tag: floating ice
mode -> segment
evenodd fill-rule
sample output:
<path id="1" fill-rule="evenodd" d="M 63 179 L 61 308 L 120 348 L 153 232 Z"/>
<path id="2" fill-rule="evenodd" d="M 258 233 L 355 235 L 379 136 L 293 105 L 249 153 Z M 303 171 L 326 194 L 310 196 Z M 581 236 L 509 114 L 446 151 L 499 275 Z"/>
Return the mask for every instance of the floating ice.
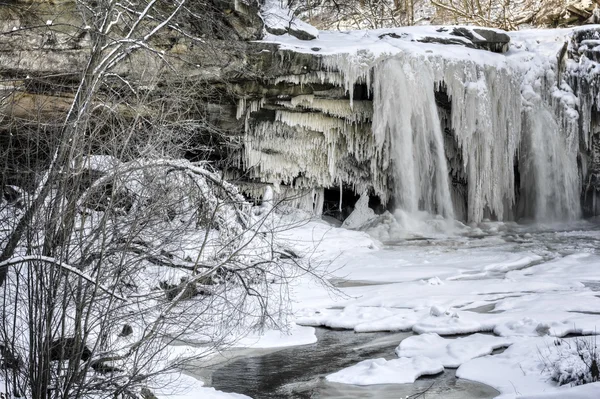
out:
<path id="1" fill-rule="evenodd" d="M 495 337 L 490 335 L 474 334 L 464 338 L 450 339 L 443 338 L 436 334 L 422 334 L 404 339 L 396 349 L 396 354 L 400 357 L 407 357 L 424 356 L 442 363 L 444 367 L 451 368 L 456 368 L 467 361 L 474 358 L 490 354 L 496 349 L 509 346 L 512 342 L 510 339 Z"/>
<path id="2" fill-rule="evenodd" d="M 443 366 L 438 362 L 425 357 L 415 357 L 413 358 L 401 358 L 388 361 L 382 358 L 363 361 L 355 365 L 339 371 L 326 377 L 328 381 L 347 384 L 360 385 L 389 384 L 397 384 L 412 383 L 421 376 L 426 375 L 433 375 L 443 372 Z"/>

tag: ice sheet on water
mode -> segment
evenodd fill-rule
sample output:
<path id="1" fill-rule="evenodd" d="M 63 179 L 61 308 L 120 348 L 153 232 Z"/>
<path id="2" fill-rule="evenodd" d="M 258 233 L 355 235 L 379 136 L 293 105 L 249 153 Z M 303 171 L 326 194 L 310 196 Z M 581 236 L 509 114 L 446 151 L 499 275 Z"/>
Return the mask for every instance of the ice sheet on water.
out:
<path id="1" fill-rule="evenodd" d="M 360 248 L 352 249 L 362 239 L 367 241 L 363 232 L 334 229 L 330 231 L 328 257 L 335 252 L 334 248 L 348 248 L 335 262 L 335 274 L 348 280 L 370 280 L 392 283 L 341 288 L 345 296 L 336 299 L 319 297 L 318 302 L 313 299 L 315 290 L 298 291 L 298 307 L 310 303 L 311 308 L 297 313 L 311 318 L 315 325 L 335 325 L 359 332 L 397 330 L 410 330 L 428 333 L 403 341 L 406 347 L 414 338 L 416 343 L 428 336 L 437 337 L 434 343 L 415 345 L 410 356 L 430 356 L 444 365 L 463 363 L 459 369 L 459 376 L 492 386 L 501 391 L 503 398 L 514 398 L 518 396 L 515 390 L 524 395 L 556 390 L 564 394 L 568 388 L 556 388 L 540 355 L 559 338 L 569 333 L 592 334 L 597 330 L 600 301 L 581 281 L 599 281 L 600 256 L 593 247 L 599 236 L 595 226 L 585 222 L 566 225 L 522 226 L 507 223 L 485 222 L 467 230 L 479 229 L 480 234 L 430 237 L 425 243 L 420 240 L 369 251 Z M 494 330 L 496 336 L 487 335 L 453 339 L 439 335 Z M 493 346 L 515 342 L 504 353 L 486 356 Z M 355 369 L 354 381 L 366 381 L 360 378 L 368 374 L 366 364 L 362 370 Z M 466 310 L 486 306 L 482 313 Z M 474 280 L 455 278 L 477 276 Z M 437 354 L 430 347 L 441 348 Z M 410 352 L 399 352 L 402 357 Z"/>
<path id="2" fill-rule="evenodd" d="M 400 357 L 407 357 L 424 356 L 442 363 L 444 367 L 451 368 L 456 368 L 467 361 L 474 358 L 490 354 L 496 349 L 510 346 L 512 340 L 481 334 L 474 334 L 467 337 L 452 339 L 443 338 L 437 334 L 423 334 L 409 337 L 403 340 L 397 348 L 395 353 Z"/>
<path id="3" fill-rule="evenodd" d="M 250 334 L 235 343 L 235 347 L 258 348 L 268 348 L 285 347 L 311 344 L 317 341 L 314 328 L 301 326 L 291 323 L 288 329 L 282 331 L 276 330 L 269 330 Z"/>
<path id="4" fill-rule="evenodd" d="M 439 315 L 433 314 L 418 321 L 413 327 L 413 331 L 420 334 L 427 333 L 436 333 L 442 335 L 448 335 L 465 334 L 493 330 L 494 323 L 489 321 L 490 317 L 472 312 L 463 312 L 457 311 L 455 312 L 449 312 Z"/>
<path id="5" fill-rule="evenodd" d="M 362 362 L 339 371 L 326 377 L 328 381 L 347 384 L 362 385 L 387 384 L 396 384 L 413 383 L 419 376 L 437 374 L 443 372 L 443 364 L 425 357 L 415 357 L 413 358 L 403 358 L 388 360 L 382 358 L 362 361 Z"/>

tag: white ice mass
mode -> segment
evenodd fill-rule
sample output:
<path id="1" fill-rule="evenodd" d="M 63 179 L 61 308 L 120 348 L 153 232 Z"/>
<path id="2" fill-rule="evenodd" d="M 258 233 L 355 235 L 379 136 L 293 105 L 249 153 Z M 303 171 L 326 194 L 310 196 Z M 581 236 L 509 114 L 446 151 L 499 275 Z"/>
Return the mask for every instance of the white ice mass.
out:
<path id="1" fill-rule="evenodd" d="M 388 361 L 382 358 L 371 360 L 366 360 L 348 368 L 327 376 L 328 381 L 359 385 L 388 384 L 394 384 L 413 383 L 419 376 L 437 374 L 443 371 L 443 366 L 438 362 L 425 357 L 415 357 L 413 358 L 401 358 Z"/>
<path id="2" fill-rule="evenodd" d="M 583 191 L 588 198 L 584 201 L 590 212 L 597 213 L 595 189 L 590 184 L 600 159 L 593 148 L 593 131 L 596 121 L 589 116 L 596 105 L 595 79 L 599 69 L 593 59 L 592 43 L 600 34 L 589 28 L 504 33 L 492 30 L 486 32 L 510 39 L 510 44 L 493 42 L 488 49 L 474 48 L 467 35 L 483 41 L 480 31 L 464 27 L 460 37 L 452 27 L 413 27 L 349 32 L 320 32 L 318 39 L 307 41 L 287 35 L 267 35 L 264 41 L 279 44 L 283 59 L 286 51 L 318 57 L 320 68 L 274 78 L 273 83 L 286 82 L 300 87 L 325 85 L 326 89 L 314 89 L 311 94 L 283 95 L 275 101 L 262 98 L 259 106 L 241 106 L 237 114 L 248 119 L 242 161 L 252 176 L 267 183 L 288 185 L 296 189 L 319 189 L 346 186 L 358 193 L 368 192 L 410 214 L 420 211 L 468 222 L 480 222 L 485 219 L 504 220 L 532 219 L 542 222 L 577 219 L 583 214 L 579 199 Z M 254 120 L 252 115 L 263 108 L 273 112 L 273 117 Z M 311 201 L 307 210 L 321 212 Z"/>

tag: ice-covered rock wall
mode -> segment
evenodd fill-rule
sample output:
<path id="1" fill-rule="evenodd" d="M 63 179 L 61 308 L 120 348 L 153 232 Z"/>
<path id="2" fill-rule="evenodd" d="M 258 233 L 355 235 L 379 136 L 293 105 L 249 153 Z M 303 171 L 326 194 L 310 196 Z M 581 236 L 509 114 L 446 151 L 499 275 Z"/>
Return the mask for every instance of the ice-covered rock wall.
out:
<path id="1" fill-rule="evenodd" d="M 423 210 L 446 217 L 476 222 L 489 218 L 504 220 L 528 218 L 540 221 L 571 220 L 581 217 L 583 204 L 587 214 L 598 214 L 600 209 L 595 196 L 600 188 L 600 127 L 597 116 L 600 107 L 599 68 L 594 58 L 600 48 L 597 29 L 513 33 L 510 49 L 505 42 L 508 36 L 496 31 L 484 35 L 482 30 L 421 28 L 341 33 L 321 33 L 319 38 L 308 45 L 292 38 L 276 37 L 284 51 L 312 53 L 319 60 L 318 68 L 306 66 L 301 73 L 278 77 L 270 83 L 280 88 L 277 96 L 267 94 L 250 102 L 240 102 L 239 117 L 246 118 L 242 164 L 256 180 L 299 189 L 350 187 L 357 193 L 368 191 L 386 203 L 410 213 Z M 501 44 L 485 43 L 486 37 L 492 37 Z"/>

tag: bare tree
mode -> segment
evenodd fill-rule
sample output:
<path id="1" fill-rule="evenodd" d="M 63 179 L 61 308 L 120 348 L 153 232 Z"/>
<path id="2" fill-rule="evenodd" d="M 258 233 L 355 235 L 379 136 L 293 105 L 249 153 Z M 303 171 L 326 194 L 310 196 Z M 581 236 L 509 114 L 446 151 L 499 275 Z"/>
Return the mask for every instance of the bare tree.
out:
<path id="1" fill-rule="evenodd" d="M 387 27 L 414 25 L 423 21 L 428 18 L 425 9 L 430 8 L 427 0 L 325 0 L 306 2 L 296 2 L 291 5 L 300 16 L 305 16 L 309 22 L 322 29 L 375 29 Z"/>
<path id="2" fill-rule="evenodd" d="M 184 359 L 170 357 L 167 349 L 171 342 L 193 339 L 209 350 L 229 343 L 249 329 L 281 325 L 287 309 L 287 280 L 299 273 L 313 273 L 309 265 L 292 251 L 277 243 L 271 207 L 255 215 L 242 195 L 202 158 L 210 157 L 210 149 L 197 142 L 199 135 L 213 136 L 216 130 L 205 118 L 189 118 L 193 87 L 187 79 L 171 80 L 171 87 L 161 88 L 163 73 L 169 72 L 175 77 L 181 58 L 163 51 L 160 32 L 169 31 L 196 43 L 204 43 L 196 34 L 217 21 L 199 21 L 203 5 L 197 2 L 149 0 L 138 2 L 109 0 L 77 1 L 81 24 L 76 30 L 89 39 L 89 53 L 74 90 L 63 93 L 62 120 L 47 111 L 45 103 L 30 107 L 36 114 L 20 121 L 14 114 L 24 101 L 18 90 L 6 95 L 1 106 L 16 130 L 26 127 L 33 138 L 21 141 L 11 138 L 3 149 L 12 160 L 21 152 L 25 155 L 18 169 L 30 166 L 26 176 L 34 177 L 30 188 L 11 184 L 15 170 L 7 163 L 2 175 L 3 198 L 0 204 L 0 285 L 2 289 L 0 329 L 1 373 L 8 393 L 33 398 L 136 397 L 166 371 L 179 366 Z M 195 162 L 182 159 L 183 153 L 192 149 L 203 155 Z M 60 92 L 60 85 L 40 86 L 41 96 Z M 46 151 L 48 162 L 39 164 L 29 154 Z M 131 63 L 145 66 L 143 75 L 130 68 Z"/>
<path id="3" fill-rule="evenodd" d="M 317 27 L 324 29 L 372 29 L 414 25 L 422 23 L 447 24 L 466 24 L 514 30 L 522 26 L 564 26 L 585 23 L 598 23 L 600 19 L 600 3 L 596 1 L 575 0 L 571 1 L 560 0 L 394 0 L 313 0 L 304 2 L 293 1 L 290 6 Z"/>
<path id="4" fill-rule="evenodd" d="M 501 28 L 507 30 L 514 30 L 523 25 L 538 26 L 556 26 L 577 24 L 589 22 L 597 23 L 597 15 L 598 3 L 589 1 L 541 0 L 504 0 L 500 1 L 482 0 L 430 0 L 437 9 L 436 20 Z"/>

